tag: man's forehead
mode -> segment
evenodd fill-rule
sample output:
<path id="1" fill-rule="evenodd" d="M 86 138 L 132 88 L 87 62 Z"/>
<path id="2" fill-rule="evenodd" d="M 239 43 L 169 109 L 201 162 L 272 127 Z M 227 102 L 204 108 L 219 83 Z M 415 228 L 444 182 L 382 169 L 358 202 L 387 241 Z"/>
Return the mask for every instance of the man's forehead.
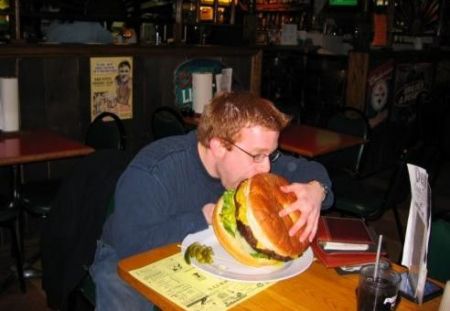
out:
<path id="1" fill-rule="evenodd" d="M 275 131 L 263 126 L 259 125 L 248 125 L 240 129 L 236 135 L 236 137 L 243 139 L 247 138 L 251 138 L 255 136 L 260 136 L 264 137 L 266 136 L 270 136 L 275 133 L 279 133 Z"/>

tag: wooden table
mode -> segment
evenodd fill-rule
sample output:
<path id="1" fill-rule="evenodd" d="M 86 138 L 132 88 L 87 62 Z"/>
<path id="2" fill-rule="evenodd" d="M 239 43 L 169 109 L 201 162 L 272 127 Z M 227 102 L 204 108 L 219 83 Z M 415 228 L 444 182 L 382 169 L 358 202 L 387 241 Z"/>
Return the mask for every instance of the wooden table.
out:
<path id="1" fill-rule="evenodd" d="M 94 149 L 81 143 L 63 136 L 53 131 L 45 129 L 20 131 L 0 134 L 0 166 L 4 166 L 8 165 L 12 167 L 13 171 L 13 179 L 12 184 L 13 192 L 12 204 L 19 207 L 21 206 L 20 178 L 21 174 L 21 165 L 34 162 L 53 160 L 86 155 L 94 151 Z"/>
<path id="2" fill-rule="evenodd" d="M 40 161 L 52 160 L 86 155 L 94 151 L 94 149 L 81 143 L 63 136 L 55 132 L 44 129 L 32 130 L 5 133 L 0 134 L 0 166 L 22 164 Z"/>
<path id="3" fill-rule="evenodd" d="M 20 188 L 21 164 L 43 161 L 53 160 L 86 155 L 94 151 L 94 149 L 81 143 L 63 136 L 53 131 L 45 129 L 37 129 L 35 130 L 27 130 L 0 134 L 0 166 L 4 166 L 8 165 L 12 166 L 13 172 L 13 204 L 20 206 Z"/>
<path id="4" fill-rule="evenodd" d="M 355 291 L 358 281 L 358 276 L 354 274 L 342 276 L 337 274 L 334 269 L 328 269 L 318 262 L 314 262 L 309 269 L 297 276 L 277 283 L 260 293 L 236 306 L 234 310 L 268 310 L 272 311 L 281 310 L 310 310 L 314 311 L 323 310 L 356 310 L 356 300 Z M 180 308 L 156 292 L 142 284 L 130 275 L 129 271 L 139 268 L 176 253 L 180 250 L 176 243 L 164 247 L 155 249 L 121 260 L 118 266 L 118 272 L 121 278 L 163 310 L 181 310 Z M 441 297 L 437 297 L 420 306 L 402 298 L 397 310 L 437 310 L 440 303 Z"/>
<path id="5" fill-rule="evenodd" d="M 190 126 L 196 127 L 198 124 L 200 119 L 200 115 L 198 114 L 194 114 L 190 116 L 183 116 L 184 123 Z"/>
<path id="6" fill-rule="evenodd" d="M 307 125 L 291 124 L 280 133 L 279 144 L 279 148 L 283 150 L 307 157 L 312 158 L 354 146 L 360 145 L 366 143 L 365 139 L 358 137 L 344 134 L 328 130 Z"/>

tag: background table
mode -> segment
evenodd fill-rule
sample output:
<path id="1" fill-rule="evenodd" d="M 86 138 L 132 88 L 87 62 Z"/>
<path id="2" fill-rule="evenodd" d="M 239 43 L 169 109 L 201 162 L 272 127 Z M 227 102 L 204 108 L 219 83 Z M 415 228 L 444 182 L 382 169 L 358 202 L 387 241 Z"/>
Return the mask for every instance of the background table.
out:
<path id="1" fill-rule="evenodd" d="M 53 131 L 44 129 L 30 130 L 7 133 L 0 134 L 0 166 L 19 164 L 23 164 L 33 162 L 51 160 L 86 155 L 94 151 L 94 149 L 81 143 L 66 137 Z"/>
<path id="2" fill-rule="evenodd" d="M 268 310 L 272 311 L 281 310 L 309 310 L 313 311 L 320 310 L 356 310 L 356 295 L 355 291 L 358 281 L 358 275 L 354 274 L 342 276 L 336 273 L 334 269 L 328 269 L 318 262 L 314 262 L 308 270 L 295 277 L 276 283 L 264 291 L 234 307 L 235 310 Z M 118 266 L 118 272 L 121 278 L 154 303 L 164 310 L 182 310 L 161 295 L 136 280 L 129 272 L 176 253 L 181 250 L 175 243 L 167 246 L 155 249 L 121 260 Z M 440 302 L 441 297 L 437 297 L 420 306 L 402 298 L 396 311 L 405 310 L 437 310 Z"/>
<path id="3" fill-rule="evenodd" d="M 290 124 L 280 133 L 279 142 L 279 148 L 283 150 L 307 157 L 311 158 L 330 153 L 354 146 L 366 143 L 365 139 L 358 137 L 344 134 L 328 130 L 307 125 L 294 124 Z"/>
<path id="4" fill-rule="evenodd" d="M 38 129 L 36 130 L 29 130 L 0 134 L 0 166 L 12 165 L 13 173 L 12 189 L 13 191 L 13 204 L 20 206 L 20 188 L 21 164 L 41 161 L 45 161 L 87 155 L 95 150 L 88 146 L 59 134 L 53 131 L 45 129 Z"/>

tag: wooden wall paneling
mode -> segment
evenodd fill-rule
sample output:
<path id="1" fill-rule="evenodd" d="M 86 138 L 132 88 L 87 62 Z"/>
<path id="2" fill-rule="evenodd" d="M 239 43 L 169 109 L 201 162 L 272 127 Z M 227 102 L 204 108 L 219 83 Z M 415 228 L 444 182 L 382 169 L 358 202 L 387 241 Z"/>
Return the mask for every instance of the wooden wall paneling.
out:
<path id="1" fill-rule="evenodd" d="M 46 101 L 46 89 L 45 80 L 43 79 L 44 73 L 44 61 L 41 59 L 24 59 L 19 61 L 18 78 L 19 78 L 20 122 L 21 129 L 29 130 L 29 129 L 46 127 L 48 123 L 47 111 L 45 103 Z M 34 180 L 46 178 L 48 177 L 49 168 L 46 162 L 23 165 L 22 180 Z"/>
<path id="2" fill-rule="evenodd" d="M 80 71 L 79 61 L 78 57 L 65 58 L 49 58 L 44 61 L 45 70 L 44 77 L 46 92 L 46 104 L 47 116 L 49 123 L 51 129 L 74 138 L 81 138 L 80 125 L 81 116 L 80 115 L 80 94 L 80 75 L 88 76 L 90 71 Z"/>
<path id="3" fill-rule="evenodd" d="M 145 94 L 144 100 L 142 104 L 142 110 L 144 118 L 142 121 L 145 132 L 145 137 L 148 142 L 152 140 L 151 125 L 151 120 L 152 112 L 157 108 L 161 106 L 174 106 L 175 102 L 173 76 L 177 64 L 183 60 L 177 57 L 153 57 L 151 58 L 146 58 L 144 62 L 144 78 L 145 84 L 143 87 Z"/>
<path id="4" fill-rule="evenodd" d="M 246 59 L 235 57 L 223 57 L 222 62 L 227 66 L 233 68 L 233 79 L 235 83 L 237 82 L 241 90 L 250 90 L 250 81 L 251 77 L 250 72 L 252 64 L 251 59 Z"/>
<path id="5" fill-rule="evenodd" d="M 250 81 L 250 85 L 249 89 L 256 94 L 261 94 L 262 73 L 262 69 L 263 51 L 261 50 L 251 58 L 251 66 L 250 75 L 251 73 Z"/>
<path id="6" fill-rule="evenodd" d="M 91 104 L 90 83 L 91 85 L 90 76 L 90 57 L 78 57 L 78 86 L 79 90 L 78 99 L 78 106 L 77 104 L 78 112 L 78 137 L 80 141 L 84 141 L 87 131 L 88 127 L 91 122 Z"/>
<path id="7" fill-rule="evenodd" d="M 0 58 L 0 77 L 8 77 L 17 76 L 17 69 L 16 71 L 17 60 L 16 58 L 12 58 L 6 57 L 8 58 Z"/>
<path id="8" fill-rule="evenodd" d="M 27 58 L 19 61 L 19 67 L 18 71 L 20 99 L 20 123 L 22 129 L 26 129 L 42 127 L 46 126 L 48 122 L 45 101 L 46 103 L 46 86 L 43 78 L 44 74 L 44 63 L 43 59 L 35 58 Z"/>
<path id="9" fill-rule="evenodd" d="M 174 75 L 175 69 L 185 60 L 181 57 L 162 57 L 158 59 L 154 59 L 154 61 L 158 62 L 158 76 L 152 76 L 155 80 L 156 85 L 158 89 L 159 96 L 157 98 L 155 102 L 157 106 L 166 105 L 172 106 L 175 104 L 174 83 Z"/>
<path id="10" fill-rule="evenodd" d="M 347 76 L 346 99 L 346 105 L 352 107 L 362 110 L 364 110 L 365 101 L 366 97 L 366 86 L 368 69 L 369 61 L 369 54 L 361 52 L 350 52 L 349 54 Z"/>
<path id="11" fill-rule="evenodd" d="M 158 63 L 155 59 L 151 58 L 142 58 L 142 69 L 141 73 L 142 77 L 142 81 L 140 82 L 141 88 L 141 92 L 140 90 L 142 100 L 141 109 L 142 113 L 136 117 L 139 117 L 142 123 L 142 129 L 141 138 L 142 144 L 146 144 L 152 140 L 151 125 L 151 117 L 152 111 L 156 108 L 155 101 L 160 101 L 157 97 L 159 93 L 159 90 L 154 89 L 156 84 L 156 80 L 159 75 L 158 70 Z"/>

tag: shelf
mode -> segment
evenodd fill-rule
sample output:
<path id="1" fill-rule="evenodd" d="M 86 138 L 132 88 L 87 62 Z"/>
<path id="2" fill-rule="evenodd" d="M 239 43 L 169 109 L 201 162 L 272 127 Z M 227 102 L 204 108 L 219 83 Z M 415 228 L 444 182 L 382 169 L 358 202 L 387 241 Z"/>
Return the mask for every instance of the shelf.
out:
<path id="1" fill-rule="evenodd" d="M 304 8 L 304 6 L 302 5 L 282 4 L 274 3 L 276 4 L 257 4 L 255 9 L 259 12 L 293 12 L 298 11 Z"/>
<path id="2" fill-rule="evenodd" d="M 91 16 L 77 16 L 43 12 L 37 13 L 22 13 L 21 16 L 22 19 L 30 19 L 65 20 L 90 21 L 106 21 L 108 22 L 121 21 L 133 23 L 138 22 L 173 22 L 173 16 L 167 12 L 158 12 L 156 11 L 151 13 L 146 11 L 145 16 L 140 18 L 121 16 L 110 16 L 101 15 Z M 155 14 L 160 15 L 157 17 L 149 16 L 151 14 Z M 162 10 L 165 7 L 157 7 Z"/>
<path id="3" fill-rule="evenodd" d="M 406 37 L 436 37 L 438 36 L 434 33 L 422 33 L 410 34 L 412 33 L 393 31 L 395 32 L 391 32 L 392 35 L 394 35 Z"/>
<path id="4" fill-rule="evenodd" d="M 242 27 L 242 26 L 234 24 L 223 23 L 223 24 L 211 22 L 211 21 L 202 21 L 200 22 L 185 22 L 184 25 L 189 26 L 195 26 L 199 27 L 206 26 L 212 26 L 220 28 L 231 28 Z"/>

